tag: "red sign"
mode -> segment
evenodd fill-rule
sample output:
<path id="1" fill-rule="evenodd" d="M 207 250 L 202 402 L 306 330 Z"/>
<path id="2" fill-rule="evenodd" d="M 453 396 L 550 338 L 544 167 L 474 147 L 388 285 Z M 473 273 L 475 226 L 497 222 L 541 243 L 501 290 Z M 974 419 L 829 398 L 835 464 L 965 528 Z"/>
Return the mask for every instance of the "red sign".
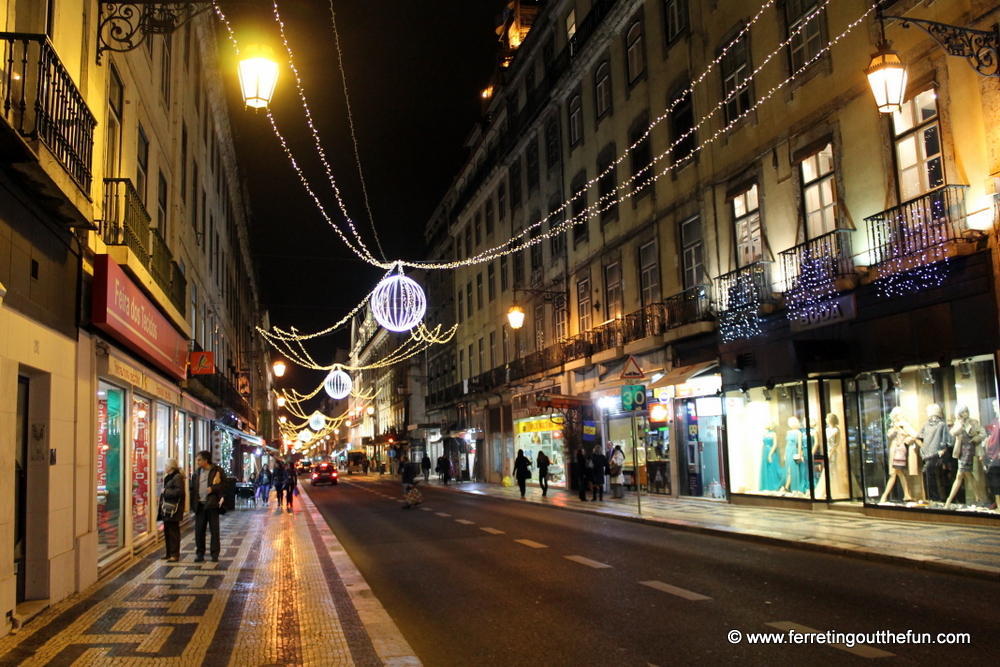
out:
<path id="1" fill-rule="evenodd" d="M 93 323 L 159 368 L 178 380 L 185 379 L 188 354 L 188 342 L 157 309 L 116 263 L 107 255 L 96 255 L 93 294 Z"/>
<path id="2" fill-rule="evenodd" d="M 190 375 L 215 374 L 214 352 L 206 351 L 200 352 L 192 352 L 190 355 Z"/>

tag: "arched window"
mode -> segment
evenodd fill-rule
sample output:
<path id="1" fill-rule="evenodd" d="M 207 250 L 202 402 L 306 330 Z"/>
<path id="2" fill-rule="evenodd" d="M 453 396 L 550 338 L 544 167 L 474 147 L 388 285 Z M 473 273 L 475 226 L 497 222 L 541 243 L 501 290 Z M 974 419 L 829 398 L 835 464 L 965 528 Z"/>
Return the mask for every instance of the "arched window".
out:
<path id="1" fill-rule="evenodd" d="M 603 117 L 611 108 L 611 91 L 610 68 L 606 60 L 598 68 L 595 74 L 595 92 L 598 118 Z"/>
<path id="2" fill-rule="evenodd" d="M 569 124 L 571 145 L 575 146 L 582 140 L 583 132 L 582 105 L 580 95 L 576 94 L 570 101 L 569 106 Z"/>
<path id="3" fill-rule="evenodd" d="M 636 21 L 629 29 L 626 38 L 628 80 L 629 84 L 633 83 L 644 71 L 643 42 L 642 35 L 642 27 L 640 22 Z"/>

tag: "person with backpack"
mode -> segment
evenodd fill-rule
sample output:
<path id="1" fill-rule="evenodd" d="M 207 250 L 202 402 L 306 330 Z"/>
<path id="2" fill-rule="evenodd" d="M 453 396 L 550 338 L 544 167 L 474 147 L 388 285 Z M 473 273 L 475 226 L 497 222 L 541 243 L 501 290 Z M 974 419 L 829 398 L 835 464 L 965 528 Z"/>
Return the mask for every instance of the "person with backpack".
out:
<path id="1" fill-rule="evenodd" d="M 547 495 L 548 485 L 548 471 L 551 461 L 544 452 L 540 450 L 537 457 L 536 463 L 538 471 L 539 484 L 542 491 L 543 497 Z"/>
<path id="2" fill-rule="evenodd" d="M 297 492 L 298 481 L 294 463 L 289 463 L 285 468 L 283 485 L 285 490 L 287 511 L 291 512 L 293 508 L 293 497 Z"/>

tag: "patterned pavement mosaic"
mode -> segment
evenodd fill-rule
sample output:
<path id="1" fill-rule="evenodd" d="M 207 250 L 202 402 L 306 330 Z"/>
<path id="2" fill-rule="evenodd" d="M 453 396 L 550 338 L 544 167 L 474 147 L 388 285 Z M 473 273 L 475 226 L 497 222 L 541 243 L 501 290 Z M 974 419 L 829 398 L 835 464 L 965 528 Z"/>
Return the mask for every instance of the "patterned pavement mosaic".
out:
<path id="1" fill-rule="evenodd" d="M 292 514 L 271 506 L 233 511 L 221 518 L 222 552 L 218 563 L 194 563 L 193 533 L 185 532 L 180 562 L 164 562 L 162 547 L 142 558 L 120 574 L 48 609 L 15 635 L 0 638 L 0 666 L 48 667 L 117 666 L 196 667 L 271 667 L 280 665 L 323 666 L 408 666 L 420 664 L 398 629 L 382 608 L 307 495 L 300 496 Z"/>

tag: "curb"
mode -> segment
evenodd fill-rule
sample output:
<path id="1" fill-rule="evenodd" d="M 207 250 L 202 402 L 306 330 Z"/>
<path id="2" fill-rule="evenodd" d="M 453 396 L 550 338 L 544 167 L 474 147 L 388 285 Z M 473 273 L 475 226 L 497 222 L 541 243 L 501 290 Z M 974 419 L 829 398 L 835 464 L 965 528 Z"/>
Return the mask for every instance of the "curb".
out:
<path id="1" fill-rule="evenodd" d="M 1000 568 L 922 555 L 906 555 L 819 539 L 791 539 L 775 533 L 757 532 L 725 526 L 694 523 L 678 519 L 658 519 L 588 508 L 550 504 L 529 500 L 533 506 L 565 511 L 594 515 L 651 526 L 734 539 L 773 546 L 785 547 L 919 569 L 992 581 L 1000 581 Z M 457 493 L 482 496 L 509 502 L 523 503 L 522 499 L 473 490 L 467 491 L 457 486 L 449 487 L 435 484 L 434 488 L 447 489 Z"/>

